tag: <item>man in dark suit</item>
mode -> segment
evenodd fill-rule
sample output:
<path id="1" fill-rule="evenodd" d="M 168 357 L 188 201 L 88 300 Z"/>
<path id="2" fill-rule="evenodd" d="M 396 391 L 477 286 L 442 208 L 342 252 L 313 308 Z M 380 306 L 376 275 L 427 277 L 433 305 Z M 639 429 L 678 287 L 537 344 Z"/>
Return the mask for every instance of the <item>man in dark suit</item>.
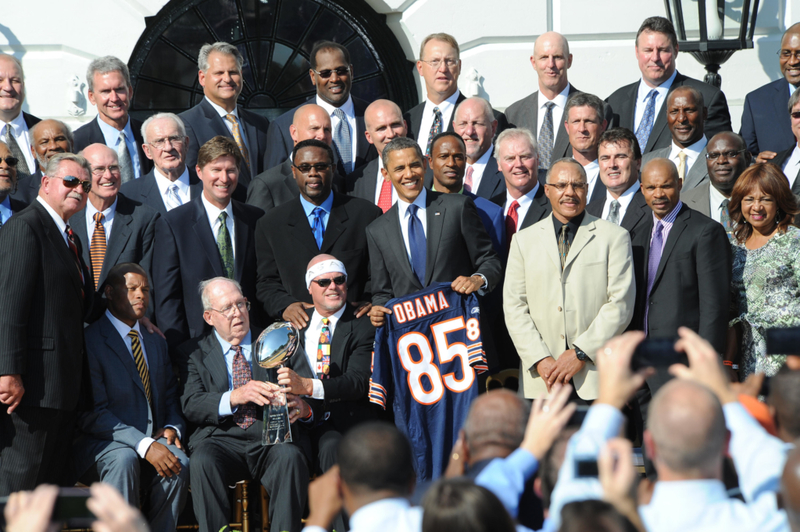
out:
<path id="1" fill-rule="evenodd" d="M 349 52 L 345 46 L 332 41 L 320 41 L 315 43 L 309 55 L 310 61 L 309 76 L 316 89 L 316 96 L 278 117 L 270 126 L 268 134 L 264 168 L 268 169 L 283 163 L 289 156 L 295 142 L 289 130 L 297 110 L 304 105 L 315 104 L 324 108 L 332 123 L 333 145 L 337 155 L 337 170 L 340 175 L 345 176 L 377 157 L 377 153 L 365 139 L 366 128 L 364 114 L 370 102 L 351 96 L 352 79 L 354 74 Z"/>
<path id="2" fill-rule="evenodd" d="M 266 118 L 237 105 L 237 100 L 243 87 L 242 70 L 243 58 L 237 47 L 224 42 L 218 42 L 213 44 L 206 44 L 201 47 L 198 58 L 198 77 L 205 96 L 200 103 L 179 115 L 186 126 L 186 132 L 189 139 L 186 163 L 189 167 L 194 167 L 198 160 L 198 150 L 213 137 L 221 135 L 233 139 L 240 150 L 243 162 L 240 166 L 239 186 L 235 192 L 234 200 L 245 202 L 248 186 L 252 178 L 265 170 L 264 159 L 267 143 L 267 131 L 270 123 Z"/>
<path id="3" fill-rule="evenodd" d="M 454 132 L 461 136 L 466 146 L 467 164 L 464 182 L 465 190 L 485 199 L 490 199 L 502 192 L 505 186 L 503 175 L 499 169 L 494 154 L 493 140 L 497 131 L 498 122 L 488 101 L 478 97 L 464 99 L 456 108 L 453 121 Z"/>
<path id="4" fill-rule="evenodd" d="M 89 268 L 94 284 L 95 291 L 99 291 L 111 268 L 120 263 L 137 263 L 148 273 L 151 267 L 156 221 L 160 215 L 149 207 L 132 200 L 119 193 L 121 177 L 117 153 L 103 144 L 92 144 L 84 149 L 82 153 L 89 163 L 92 171 L 92 185 L 86 207 L 70 218 L 70 224 L 81 243 L 82 257 Z"/>
<path id="5" fill-rule="evenodd" d="M 726 232 L 732 232 L 732 227 L 728 211 L 728 205 L 733 188 L 740 175 L 750 165 L 751 155 L 742 137 L 732 132 L 723 132 L 712 137 L 707 146 L 707 169 L 710 180 L 691 190 L 681 193 L 681 200 L 691 208 L 709 217 L 722 224 L 726 228 Z"/>
<path id="6" fill-rule="evenodd" d="M 367 200 L 378 206 L 385 213 L 396 202 L 397 196 L 391 183 L 383 178 L 381 154 L 386 145 L 395 137 L 407 135 L 407 126 L 400 109 L 393 101 L 381 99 L 371 103 L 364 112 L 366 130 L 365 134 L 367 141 L 375 147 L 378 157 L 350 174 L 347 179 L 347 186 L 348 194 Z"/>
<path id="7" fill-rule="evenodd" d="M 603 198 L 605 194 L 603 182 L 599 179 L 598 146 L 600 139 L 607 127 L 608 121 L 603 118 L 603 113 L 607 107 L 599 97 L 587 93 L 577 92 L 568 98 L 564 111 L 564 127 L 567 133 L 572 150 L 572 157 L 583 166 L 587 176 L 587 201 L 589 205 L 595 200 Z"/>
<path id="8" fill-rule="evenodd" d="M 58 154 L 48 164 L 37 201 L 9 221 L 0 232 L 0 291 L 3 303 L 0 307 L 0 394 L 0 401 L 8 408 L 0 414 L 0 497 L 21 490 L 30 490 L 42 483 L 70 485 L 71 448 L 66 442 L 71 442 L 76 410 L 90 405 L 88 372 L 83 337 L 84 314 L 91 302 L 93 289 L 89 273 L 80 257 L 79 242 L 72 240 L 67 220 L 85 205 L 91 172 L 85 158 L 72 154 Z"/>
<path id="9" fill-rule="evenodd" d="M 189 485 L 189 462 L 180 440 L 186 428 L 180 411 L 177 380 L 173 372 L 165 340 L 156 334 L 149 333 L 137 323 L 144 316 L 149 304 L 149 284 L 144 269 L 133 263 L 121 263 L 110 270 L 105 288 L 108 309 L 101 318 L 86 329 L 85 334 L 94 404 L 90 411 L 80 415 L 77 423 L 79 435 L 73 445 L 77 472 L 82 481 L 88 484 L 98 480 L 114 486 L 131 506 L 139 508 L 140 487 L 146 488 L 146 514 L 152 530 L 165 531 L 175 530 L 180 513 L 184 506 Z"/>
<path id="10" fill-rule="evenodd" d="M 778 54 L 780 67 L 783 77 L 760 87 L 746 95 L 741 123 L 740 134 L 745 140 L 748 149 L 753 156 L 758 155 L 769 160 L 776 153 L 792 148 L 795 144 L 786 103 L 792 94 L 800 84 L 800 23 L 796 23 L 787 29 L 782 37 Z M 771 153 L 761 154 L 766 151 Z"/>
<path id="11" fill-rule="evenodd" d="M 78 152 L 95 143 L 105 144 L 118 153 L 123 184 L 138 178 L 151 170 L 152 164 L 142 151 L 141 122 L 129 116 L 129 109 L 133 95 L 129 72 L 126 64 L 116 57 L 106 56 L 92 60 L 87 70 L 88 100 L 97 107 L 97 118 L 83 125 L 74 131 L 74 150 Z"/>
<path id="12" fill-rule="evenodd" d="M 30 144 L 30 129 L 41 120 L 21 110 L 25 99 L 25 84 L 23 68 L 19 60 L 12 55 L 0 54 L 0 82 L 3 86 L 2 92 L 3 96 L 0 101 L 0 140 L 6 143 L 13 156 L 19 160 L 18 178 L 22 179 L 34 173 L 36 169 L 36 162 L 28 148 Z"/>
<path id="13" fill-rule="evenodd" d="M 672 136 L 667 127 L 666 97 L 669 92 L 679 87 L 688 85 L 701 93 L 707 107 L 704 131 L 710 136 L 722 131 L 731 131 L 730 115 L 724 93 L 713 86 L 677 73 L 675 62 L 678 51 L 678 40 L 672 23 L 662 17 L 650 17 L 643 22 L 636 35 L 635 51 L 642 77 L 640 81 L 620 88 L 606 99 L 613 111 L 612 127 L 624 127 L 636 133 L 643 155 L 657 149 L 668 147 Z"/>
<path id="14" fill-rule="evenodd" d="M 247 203 L 261 209 L 266 212 L 297 197 L 299 194 L 292 170 L 291 151 L 282 162 L 275 166 L 256 176 L 248 188 Z M 289 128 L 292 139 L 293 145 L 305 140 L 314 139 L 321 141 L 330 146 L 332 145 L 332 133 L 330 117 L 325 109 L 315 104 L 309 104 L 301 107 L 294 113 L 294 121 Z"/>
<path id="15" fill-rule="evenodd" d="M 43 171 L 49 159 L 57 153 L 73 152 L 74 138 L 69 126 L 58 120 L 48 119 L 37 122 L 30 130 L 30 149 L 34 159 L 34 172 L 30 175 L 20 179 L 17 189 L 11 197 L 29 204 L 37 197 Z"/>
<path id="16" fill-rule="evenodd" d="M 189 140 L 182 120 L 174 113 L 157 113 L 146 120 L 142 126 L 144 154 L 153 162 L 153 169 L 141 178 L 127 183 L 120 189 L 126 196 L 155 210 L 161 215 L 198 197 L 202 192 L 202 184 L 198 178 L 194 168 L 187 165 L 186 160 Z"/>
<path id="17" fill-rule="evenodd" d="M 270 318 L 291 321 L 299 330 L 308 324 L 308 316 L 304 309 L 312 308 L 312 299 L 304 278 L 304 271 L 310 260 L 320 253 L 338 254 L 349 272 L 348 291 L 350 302 L 358 304 L 370 299 L 369 258 L 364 228 L 381 215 L 381 210 L 364 200 L 332 191 L 333 151 L 326 143 L 313 139 L 296 143 L 292 158 L 294 164 L 292 168 L 298 197 L 271 210 L 256 224 L 255 249 L 257 264 L 257 289 L 258 301 Z M 359 316 L 370 309 L 358 312 Z"/>
<path id="18" fill-rule="evenodd" d="M 459 194 L 443 194 L 426 191 L 423 184 L 425 171 L 427 166 L 420 147 L 413 139 L 398 136 L 383 149 L 384 177 L 390 179 L 397 192 L 398 201 L 390 210 L 367 227 L 371 275 L 373 307 L 370 311 L 371 322 L 377 327 L 384 323 L 386 314 L 392 312 L 384 306 L 388 300 L 418 291 L 435 282 L 450 282 L 453 290 L 462 294 L 487 293 L 496 287 L 502 276 L 501 264 L 471 199 Z"/>
<path id="19" fill-rule="evenodd" d="M 307 430 L 317 424 L 323 417 L 318 400 L 310 399 L 304 400 L 290 394 L 286 395 L 292 438 L 292 442 L 262 446 L 263 421 L 262 408 L 274 400 L 277 385 L 267 381 L 267 371 L 254 361 L 253 349 L 260 331 L 251 329 L 248 309 L 250 305 L 235 281 L 218 277 L 202 282 L 203 318 L 212 329 L 204 337 L 191 340 L 180 348 L 188 362 L 181 401 L 187 420 L 198 426 L 190 438 L 192 495 L 194 511 L 202 531 L 218 531 L 230 523 L 231 503 L 225 488 L 243 479 L 251 478 L 261 482 L 270 497 L 269 512 L 270 530 L 298 532 L 302 529 L 301 519 L 306 503 L 309 478 L 309 465 L 312 461 L 311 447 Z M 296 370 L 308 364 L 302 355 L 289 358 L 288 366 Z"/>
<path id="20" fill-rule="evenodd" d="M 208 328 L 202 317 L 202 303 L 196 287 L 202 281 L 219 275 L 237 280 L 242 286 L 244 294 L 251 300 L 256 300 L 256 260 L 254 246 L 254 234 L 256 222 L 263 214 L 261 210 L 231 199 L 238 180 L 238 169 L 242 162 L 240 151 L 232 138 L 217 135 L 200 148 L 196 170 L 203 185 L 203 193 L 196 199 L 169 212 L 157 221 L 152 271 L 155 290 L 155 315 L 158 326 L 164 333 L 170 346 L 175 347 L 187 339 L 201 336 Z"/>
<path id="21" fill-rule="evenodd" d="M 0 142 L 0 227 L 9 221 L 11 216 L 18 213 L 25 208 L 27 204 L 19 200 L 10 197 L 10 193 L 16 189 L 18 184 L 16 167 L 18 163 L 17 159 L 13 157 L 6 143 Z"/>

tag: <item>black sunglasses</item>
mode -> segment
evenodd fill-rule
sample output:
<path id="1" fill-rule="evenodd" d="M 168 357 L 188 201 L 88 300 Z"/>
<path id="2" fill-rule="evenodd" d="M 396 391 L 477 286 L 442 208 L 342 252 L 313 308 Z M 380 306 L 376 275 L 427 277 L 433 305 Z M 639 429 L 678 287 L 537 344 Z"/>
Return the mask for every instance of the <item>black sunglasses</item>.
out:
<path id="1" fill-rule="evenodd" d="M 795 119 L 800 119 L 800 112 L 793 112 L 789 114 L 791 115 L 790 116 Z"/>
<path id="2" fill-rule="evenodd" d="M 340 77 L 348 75 L 350 71 L 349 67 L 340 67 L 332 70 L 330 69 L 319 71 L 314 70 L 314 72 L 322 78 L 325 79 L 329 78 L 334 72 Z"/>
<path id="3" fill-rule="evenodd" d="M 8 156 L 4 158 L 0 158 L 0 160 L 3 160 L 10 167 L 16 167 L 19 161 L 16 157 L 10 156 Z"/>
<path id="4" fill-rule="evenodd" d="M 88 193 L 91 189 L 92 185 L 91 181 L 81 181 L 78 177 L 67 175 L 69 176 L 54 176 L 61 179 L 64 183 L 64 187 L 71 189 L 75 188 L 79 185 L 81 185 L 85 193 Z"/>
<path id="5" fill-rule="evenodd" d="M 312 168 L 319 173 L 324 172 L 331 168 L 333 164 L 327 163 L 319 163 L 315 164 L 311 164 L 291 165 L 297 169 L 303 174 L 308 174 L 311 172 Z"/>
<path id="6" fill-rule="evenodd" d="M 333 282 L 338 286 L 343 285 L 346 281 L 346 276 L 341 275 L 331 279 L 324 279 L 314 280 L 311 282 L 317 283 L 321 288 L 326 288 Z"/>

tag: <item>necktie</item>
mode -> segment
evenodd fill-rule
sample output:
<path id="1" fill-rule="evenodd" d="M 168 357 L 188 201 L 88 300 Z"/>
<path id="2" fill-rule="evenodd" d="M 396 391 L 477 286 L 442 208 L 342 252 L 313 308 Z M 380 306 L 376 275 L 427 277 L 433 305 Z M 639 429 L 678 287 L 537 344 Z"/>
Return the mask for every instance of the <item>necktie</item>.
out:
<path id="1" fill-rule="evenodd" d="M 96 212 L 94 216 L 95 225 L 90 244 L 90 258 L 95 289 L 97 291 L 100 276 L 102 271 L 104 259 L 106 252 L 107 243 L 105 230 L 102 222 L 104 218 L 103 212 Z"/>
<path id="2" fill-rule="evenodd" d="M 331 336 L 328 318 L 322 318 L 322 326 L 318 344 L 317 355 L 317 359 L 315 371 L 317 379 L 322 379 L 329 378 L 330 364 L 330 350 Z"/>
<path id="3" fill-rule="evenodd" d="M 232 374 L 233 388 L 236 389 L 247 384 L 251 379 L 251 368 L 243 355 L 241 346 L 231 346 L 236 352 L 233 361 Z M 241 429 L 246 429 L 252 425 L 255 421 L 256 407 L 252 402 L 239 406 L 233 416 L 235 422 Z"/>
<path id="4" fill-rule="evenodd" d="M 12 126 L 8 122 L 6 125 L 6 134 L 4 140 L 8 147 L 13 157 L 18 158 L 17 169 L 18 179 L 30 175 L 30 172 L 25 158 L 15 138 L 12 133 Z"/>
<path id="5" fill-rule="evenodd" d="M 466 192 L 472 192 L 473 184 L 473 177 L 474 167 L 471 165 L 469 165 L 466 171 L 464 183 L 463 185 Z"/>
<path id="6" fill-rule="evenodd" d="M 564 224 L 561 228 L 559 235 L 558 242 L 558 247 L 562 270 L 563 271 L 565 265 L 569 250 L 570 246 L 570 242 L 568 236 L 569 229 L 568 225 Z"/>
<path id="7" fill-rule="evenodd" d="M 128 336 L 131 340 L 131 348 L 135 364 L 141 380 L 148 402 L 151 406 L 151 410 L 153 404 L 149 371 L 146 363 L 144 357 L 138 332 L 132 329 L 128 332 Z"/>
<path id="8" fill-rule="evenodd" d="M 165 206 L 168 212 L 169 211 L 177 207 L 182 205 L 182 201 L 179 195 L 178 186 L 173 183 L 167 189 Z"/>
<path id="9" fill-rule="evenodd" d="M 613 200 L 610 205 L 609 212 L 606 220 L 619 226 L 620 222 L 619 215 L 620 204 L 618 200 Z"/>
<path id="10" fill-rule="evenodd" d="M 334 132 L 334 144 L 344 167 L 346 172 L 349 173 L 353 171 L 352 164 L 351 129 L 345 113 L 341 109 L 337 108 L 333 113 L 339 120 Z"/>
<path id="11" fill-rule="evenodd" d="M 539 134 L 538 143 L 539 141 L 539 151 L 540 157 L 539 164 L 539 168 L 549 169 L 552 155 L 554 137 L 553 126 L 553 115 L 552 111 L 555 105 L 553 102 L 546 102 L 545 107 L 547 108 Z"/>
<path id="12" fill-rule="evenodd" d="M 652 238 L 650 248 L 648 264 L 647 291 L 647 303 L 645 307 L 645 319 L 644 326 L 645 332 L 648 332 L 648 319 L 649 299 L 658 269 L 662 252 L 663 242 L 663 224 L 659 220 L 656 225 L 655 232 Z"/>
<path id="13" fill-rule="evenodd" d="M 233 137 L 239 149 L 243 159 L 248 169 L 250 169 L 249 152 L 243 140 L 238 121 L 235 115 L 231 113 L 229 113 L 224 116 L 231 124 L 231 129 Z"/>
<path id="14" fill-rule="evenodd" d="M 655 102 L 658 92 L 653 88 L 648 94 L 646 98 L 648 101 L 643 115 L 635 134 L 639 143 L 641 151 L 644 152 L 654 123 L 655 107 Z"/>
<path id="15" fill-rule="evenodd" d="M 430 151 L 433 138 L 442 132 L 442 113 L 438 107 L 434 107 L 433 111 L 434 113 L 434 119 L 430 130 L 425 153 L 426 157 L 430 155 Z"/>
<path id="16" fill-rule="evenodd" d="M 411 204 L 408 208 L 408 235 L 411 258 L 411 268 L 424 288 L 425 285 L 426 263 L 426 239 L 422 224 L 417 215 L 418 205 Z"/>
<path id="17" fill-rule="evenodd" d="M 686 172 L 686 159 L 687 155 L 682 149 L 678 154 L 679 161 L 678 170 L 679 177 L 681 181 L 684 181 Z"/>
<path id="18" fill-rule="evenodd" d="M 392 186 L 391 182 L 384 179 L 382 179 L 381 189 L 377 205 L 384 213 L 390 209 L 392 205 Z"/>
<path id="19" fill-rule="evenodd" d="M 230 279 L 234 279 L 234 260 L 232 246 L 232 241 L 226 224 L 227 214 L 224 210 L 219 215 L 218 219 L 220 223 L 216 238 L 217 244 L 225 271 L 225 275 Z"/>
<path id="20" fill-rule="evenodd" d="M 76 266 L 81 279 L 82 285 L 84 281 L 83 276 L 83 272 L 81 264 L 80 255 L 77 247 L 76 240 L 74 233 L 68 224 L 65 229 L 65 233 L 67 234 L 68 246 L 75 260 Z M 82 296 L 83 294 L 83 288 L 82 290 Z"/>
<path id="21" fill-rule="evenodd" d="M 124 130 L 119 132 L 119 142 L 117 147 L 117 151 L 121 175 L 121 181 L 123 184 L 128 182 L 135 178 L 135 176 L 131 156 L 128 150 L 125 133 Z"/>
<path id="22" fill-rule="evenodd" d="M 507 213 L 505 220 L 507 247 L 509 249 L 513 236 L 517 231 L 519 203 L 515 200 L 511 204 Z"/>
<path id="23" fill-rule="evenodd" d="M 324 213 L 323 209 L 317 207 L 311 212 L 314 217 L 312 226 L 312 230 L 317 245 L 320 250 L 323 242 L 324 234 L 324 226 L 322 217 Z"/>
<path id="24" fill-rule="evenodd" d="M 724 199 L 720 206 L 720 222 L 723 226 L 728 234 L 732 233 L 733 229 L 729 213 L 729 199 Z"/>

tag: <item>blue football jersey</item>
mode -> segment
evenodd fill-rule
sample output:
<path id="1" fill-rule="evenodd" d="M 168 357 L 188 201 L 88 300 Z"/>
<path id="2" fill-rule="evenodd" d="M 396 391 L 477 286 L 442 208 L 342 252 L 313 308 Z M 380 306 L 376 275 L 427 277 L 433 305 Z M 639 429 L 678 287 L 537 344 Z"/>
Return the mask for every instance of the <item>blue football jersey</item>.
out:
<path id="1" fill-rule="evenodd" d="M 392 404 L 396 426 L 408 436 L 414 451 L 419 482 L 438 478 L 447 466 L 449 455 L 467 415 L 470 404 L 478 394 L 478 380 L 475 374 L 487 371 L 481 336 L 479 303 L 475 295 L 464 296 L 453 291 L 448 283 L 436 283 L 419 292 L 388 301 L 385 306 L 393 311 L 386 318 L 386 324 L 376 330 L 369 395 L 370 401 L 386 408 L 387 402 Z"/>

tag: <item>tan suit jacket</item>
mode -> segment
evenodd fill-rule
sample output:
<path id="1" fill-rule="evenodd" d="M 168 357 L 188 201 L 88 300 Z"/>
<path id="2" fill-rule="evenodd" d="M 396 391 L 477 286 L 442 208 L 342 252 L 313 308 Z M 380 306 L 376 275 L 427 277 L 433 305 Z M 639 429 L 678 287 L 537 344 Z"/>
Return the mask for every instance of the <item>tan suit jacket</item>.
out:
<path id="1" fill-rule="evenodd" d="M 623 332 L 631 320 L 634 312 L 635 288 L 631 244 L 628 231 L 614 224 L 597 218 L 586 213 L 575 236 L 562 273 L 552 215 L 515 235 L 510 246 L 504 289 L 504 306 L 506 325 L 520 357 L 524 397 L 534 399 L 547 391 L 545 383 L 535 369 L 536 363 L 549 356 L 556 359 L 569 347 L 578 346 L 593 359 L 597 350 L 609 339 Z M 584 368 L 572 378 L 578 394 L 584 400 L 596 399 L 598 390 L 596 365 L 588 361 Z"/>

